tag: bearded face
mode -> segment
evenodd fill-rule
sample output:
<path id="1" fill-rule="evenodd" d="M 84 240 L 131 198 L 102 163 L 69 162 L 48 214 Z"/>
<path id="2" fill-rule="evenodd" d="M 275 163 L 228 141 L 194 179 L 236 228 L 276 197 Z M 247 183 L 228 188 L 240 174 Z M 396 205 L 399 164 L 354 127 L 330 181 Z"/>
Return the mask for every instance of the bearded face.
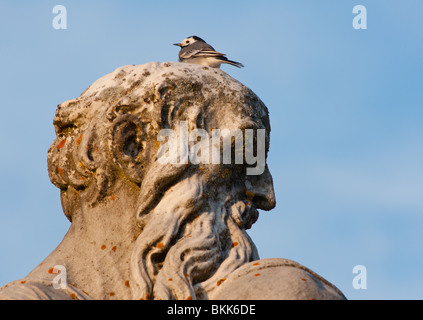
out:
<path id="1" fill-rule="evenodd" d="M 78 98 L 62 104 L 58 109 L 54 123 L 58 137 L 49 150 L 49 172 L 51 180 L 66 194 L 70 188 L 77 191 L 93 207 L 108 196 L 108 191 L 120 179 L 128 180 L 139 192 L 135 214 L 141 231 L 133 246 L 130 264 L 131 288 L 134 299 L 207 299 L 213 294 L 213 290 L 226 280 L 229 274 L 242 265 L 258 258 L 257 250 L 246 232 L 258 218 L 258 209 L 271 210 L 275 205 L 272 179 L 264 160 L 269 147 L 270 128 L 267 109 L 255 94 L 222 71 L 187 65 L 150 63 L 142 66 L 126 66 L 98 80 Z M 173 162 L 160 161 L 161 142 L 168 143 L 167 155 L 177 160 Z M 236 133 L 228 139 L 212 140 L 217 129 Z M 159 138 L 164 129 L 173 132 L 176 144 L 171 145 L 171 134 L 163 142 Z M 63 201 L 65 214 L 72 222 L 72 206 L 67 201 Z M 200 133 L 201 139 L 189 137 L 192 132 Z M 248 174 L 250 168 L 256 168 L 256 174 Z M 187 131 L 189 140 L 184 140 Z"/>

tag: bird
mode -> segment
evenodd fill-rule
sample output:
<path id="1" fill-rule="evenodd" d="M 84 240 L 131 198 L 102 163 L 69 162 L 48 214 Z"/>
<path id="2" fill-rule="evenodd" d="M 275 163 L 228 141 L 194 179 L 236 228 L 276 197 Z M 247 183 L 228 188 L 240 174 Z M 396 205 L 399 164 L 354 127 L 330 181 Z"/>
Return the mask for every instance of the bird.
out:
<path id="1" fill-rule="evenodd" d="M 182 41 L 181 43 L 172 44 L 181 48 L 179 55 L 179 62 L 198 64 L 215 68 L 220 68 L 221 64 L 229 64 L 240 68 L 245 66 L 242 63 L 234 61 L 228 59 L 225 54 L 215 51 L 215 49 L 205 41 L 201 38 L 197 36 L 190 36 Z"/>

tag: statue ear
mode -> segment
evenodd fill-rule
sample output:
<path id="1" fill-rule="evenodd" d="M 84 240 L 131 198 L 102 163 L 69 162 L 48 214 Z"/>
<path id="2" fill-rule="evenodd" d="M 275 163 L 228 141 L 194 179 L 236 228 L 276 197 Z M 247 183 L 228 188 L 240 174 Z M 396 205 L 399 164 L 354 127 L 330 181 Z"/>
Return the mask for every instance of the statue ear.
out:
<path id="1" fill-rule="evenodd" d="M 140 186 L 145 170 L 146 155 L 144 153 L 146 146 L 146 135 L 144 123 L 138 118 L 130 114 L 126 114 L 117 117 L 113 122 L 112 131 L 112 143 L 111 148 L 113 155 L 113 160 L 118 167 L 123 171 L 128 178 Z"/>

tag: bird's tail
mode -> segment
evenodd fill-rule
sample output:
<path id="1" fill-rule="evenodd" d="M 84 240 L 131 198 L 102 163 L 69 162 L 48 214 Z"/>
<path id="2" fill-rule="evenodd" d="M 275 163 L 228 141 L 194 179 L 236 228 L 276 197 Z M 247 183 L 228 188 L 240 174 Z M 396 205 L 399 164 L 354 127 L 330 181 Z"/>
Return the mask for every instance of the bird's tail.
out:
<path id="1" fill-rule="evenodd" d="M 230 64 L 239 68 L 244 67 L 244 65 L 242 63 L 230 60 L 225 60 L 226 63 Z"/>

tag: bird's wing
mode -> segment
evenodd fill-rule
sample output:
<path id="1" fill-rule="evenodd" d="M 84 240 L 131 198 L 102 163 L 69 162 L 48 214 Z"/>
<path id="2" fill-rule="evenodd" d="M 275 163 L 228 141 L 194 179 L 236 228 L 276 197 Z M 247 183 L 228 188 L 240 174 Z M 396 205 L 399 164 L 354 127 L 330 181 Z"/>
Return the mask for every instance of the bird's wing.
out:
<path id="1" fill-rule="evenodd" d="M 180 53 L 180 58 L 185 59 L 201 57 L 223 57 L 226 55 L 213 50 L 197 49 L 192 49 L 194 50 L 190 50 L 183 52 Z"/>

